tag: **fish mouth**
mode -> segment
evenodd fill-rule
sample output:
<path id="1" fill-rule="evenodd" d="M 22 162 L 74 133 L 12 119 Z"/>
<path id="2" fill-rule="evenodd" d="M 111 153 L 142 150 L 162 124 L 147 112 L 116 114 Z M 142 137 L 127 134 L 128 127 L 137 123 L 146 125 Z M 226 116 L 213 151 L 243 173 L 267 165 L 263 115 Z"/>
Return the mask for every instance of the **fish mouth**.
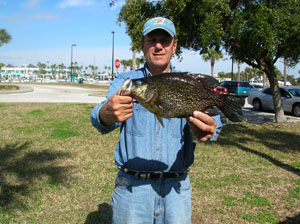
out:
<path id="1" fill-rule="evenodd" d="M 131 91 L 132 87 L 132 81 L 129 77 L 128 79 L 126 79 L 121 88 L 120 96 L 121 95 L 129 95 Z"/>

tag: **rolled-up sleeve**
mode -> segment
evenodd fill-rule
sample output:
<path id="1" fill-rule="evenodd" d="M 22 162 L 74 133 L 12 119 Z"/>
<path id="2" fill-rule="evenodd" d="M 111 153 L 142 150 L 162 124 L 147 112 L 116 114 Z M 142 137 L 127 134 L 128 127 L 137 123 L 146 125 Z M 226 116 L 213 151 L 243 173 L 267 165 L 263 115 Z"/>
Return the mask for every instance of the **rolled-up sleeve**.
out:
<path id="1" fill-rule="evenodd" d="M 121 75 L 118 75 L 113 81 L 110 87 L 105 101 L 102 102 L 94 107 L 91 113 L 91 122 L 92 124 L 100 133 L 105 134 L 110 132 L 116 128 L 120 126 L 120 123 L 114 123 L 113 125 L 109 126 L 107 126 L 102 123 L 101 122 L 99 118 L 99 113 L 102 107 L 107 101 L 111 95 L 115 94 L 120 87 L 121 89 L 122 83 L 123 85 L 124 79 Z"/>
<path id="2" fill-rule="evenodd" d="M 102 102 L 104 103 L 99 104 L 93 108 L 91 115 L 91 121 L 93 125 L 100 133 L 105 134 L 110 132 L 116 128 L 118 126 L 117 123 L 112 124 L 114 125 L 108 126 L 104 125 L 99 119 L 99 113 L 101 108 L 104 104 L 106 102 Z"/>

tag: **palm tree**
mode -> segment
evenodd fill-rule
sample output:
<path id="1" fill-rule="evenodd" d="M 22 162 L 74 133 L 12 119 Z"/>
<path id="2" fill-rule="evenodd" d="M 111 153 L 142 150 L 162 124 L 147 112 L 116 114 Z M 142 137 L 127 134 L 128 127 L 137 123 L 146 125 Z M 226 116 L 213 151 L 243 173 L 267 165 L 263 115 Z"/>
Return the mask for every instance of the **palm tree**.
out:
<path id="1" fill-rule="evenodd" d="M 286 86 L 287 78 L 287 60 L 288 59 L 284 58 L 284 86 Z"/>
<path id="2" fill-rule="evenodd" d="M 132 49 L 132 67 L 131 65 L 132 70 L 135 70 L 137 65 L 136 50 L 134 49 Z"/>
<path id="3" fill-rule="evenodd" d="M 137 68 L 139 68 L 141 64 L 144 64 L 145 60 L 144 56 L 139 57 L 141 58 L 137 58 L 136 63 L 137 64 Z"/>
<path id="4" fill-rule="evenodd" d="M 127 64 L 127 60 L 123 59 L 119 61 L 121 62 L 120 63 L 123 67 L 123 72 L 125 72 L 128 66 Z"/>
<path id="5" fill-rule="evenodd" d="M 0 47 L 4 44 L 8 43 L 11 39 L 11 36 L 7 33 L 5 29 L 0 29 Z"/>
<path id="6" fill-rule="evenodd" d="M 88 66 L 90 69 L 93 77 L 94 75 L 94 65 L 90 65 Z"/>
<path id="7" fill-rule="evenodd" d="M 1 73 L 2 67 L 6 66 L 4 65 L 6 64 L 0 63 L 0 80 L 2 78 L 2 74 Z"/>
<path id="8" fill-rule="evenodd" d="M 233 62 L 236 63 L 237 63 L 238 71 L 237 76 L 237 80 L 240 81 L 241 79 L 241 75 L 240 77 L 241 73 L 240 70 L 242 61 L 241 61 L 237 59 L 233 59 Z M 248 81 L 248 79 L 244 80 L 247 81 Z"/>
<path id="9" fill-rule="evenodd" d="M 38 61 L 37 65 L 39 69 L 39 74 L 42 75 L 43 73 L 43 81 L 45 77 L 44 76 L 45 72 L 46 74 L 45 68 L 48 66 L 46 64 L 39 62 Z"/>
<path id="10" fill-rule="evenodd" d="M 63 69 L 65 68 L 64 63 L 60 63 L 62 64 L 58 64 L 59 74 L 59 78 L 61 78 L 63 73 Z"/>
<path id="11" fill-rule="evenodd" d="M 39 62 L 38 61 L 37 66 L 39 69 L 40 74 L 45 74 L 45 68 L 47 67 L 46 64 Z"/>
<path id="12" fill-rule="evenodd" d="M 56 73 L 57 65 L 55 64 L 53 64 L 49 67 L 51 68 L 51 72 L 52 76 L 54 75 L 55 77 Z"/>
<path id="13" fill-rule="evenodd" d="M 202 55 L 202 59 L 205 61 L 210 61 L 211 65 L 211 75 L 213 78 L 214 74 L 214 66 L 216 61 L 218 61 L 218 60 L 223 58 L 223 53 L 220 51 L 213 49 L 215 48 L 211 48 L 209 49 L 208 49 L 207 53 L 206 53 Z"/>

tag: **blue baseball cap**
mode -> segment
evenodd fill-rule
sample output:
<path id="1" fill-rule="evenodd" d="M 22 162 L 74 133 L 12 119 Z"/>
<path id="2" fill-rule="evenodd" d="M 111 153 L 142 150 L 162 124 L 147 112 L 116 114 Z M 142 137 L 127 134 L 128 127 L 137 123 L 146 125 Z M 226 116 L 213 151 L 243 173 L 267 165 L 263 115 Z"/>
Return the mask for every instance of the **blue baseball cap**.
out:
<path id="1" fill-rule="evenodd" d="M 176 36 L 176 32 L 175 27 L 172 21 L 166 18 L 162 17 L 156 17 L 151 19 L 150 19 L 144 24 L 143 31 L 142 35 L 145 36 L 154 30 L 159 29 L 160 29 L 164 30 L 170 34 L 170 36 L 174 37 Z"/>

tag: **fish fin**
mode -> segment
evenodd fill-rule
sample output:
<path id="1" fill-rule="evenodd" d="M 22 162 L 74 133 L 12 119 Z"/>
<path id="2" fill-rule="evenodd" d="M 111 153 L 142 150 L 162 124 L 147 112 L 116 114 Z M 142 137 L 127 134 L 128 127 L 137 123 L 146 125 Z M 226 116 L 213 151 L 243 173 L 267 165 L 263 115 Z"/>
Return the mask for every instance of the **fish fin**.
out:
<path id="1" fill-rule="evenodd" d="M 191 73 L 188 72 L 171 72 L 167 73 L 163 73 L 165 76 L 165 74 L 176 75 L 186 75 Z"/>
<path id="2" fill-rule="evenodd" d="M 225 94 L 227 95 L 219 95 L 223 97 L 224 97 L 223 105 L 217 107 L 219 107 L 219 108 L 224 114 L 228 119 L 234 122 L 241 122 L 242 120 L 243 113 L 242 111 L 242 107 L 243 107 L 245 103 L 245 99 L 244 97 L 230 94 L 229 95 Z"/>
<path id="3" fill-rule="evenodd" d="M 191 76 L 201 84 L 203 88 L 208 89 L 214 88 L 220 85 L 220 83 L 216 79 L 211 76 L 202 74 L 198 73 L 200 74 L 190 74 Z"/>
<path id="4" fill-rule="evenodd" d="M 210 107 L 205 110 L 204 113 L 208 114 L 210 116 L 215 116 L 221 113 L 220 112 L 220 111 L 217 107 L 213 106 L 214 107 Z"/>
<path id="5" fill-rule="evenodd" d="M 158 116 L 155 114 L 155 116 L 158 121 L 162 126 L 163 127 L 164 127 L 162 117 Z"/>
<path id="6" fill-rule="evenodd" d="M 158 108 L 163 111 L 168 112 L 173 109 L 172 108 L 171 102 L 170 102 L 166 100 L 159 100 L 155 103 Z"/>

